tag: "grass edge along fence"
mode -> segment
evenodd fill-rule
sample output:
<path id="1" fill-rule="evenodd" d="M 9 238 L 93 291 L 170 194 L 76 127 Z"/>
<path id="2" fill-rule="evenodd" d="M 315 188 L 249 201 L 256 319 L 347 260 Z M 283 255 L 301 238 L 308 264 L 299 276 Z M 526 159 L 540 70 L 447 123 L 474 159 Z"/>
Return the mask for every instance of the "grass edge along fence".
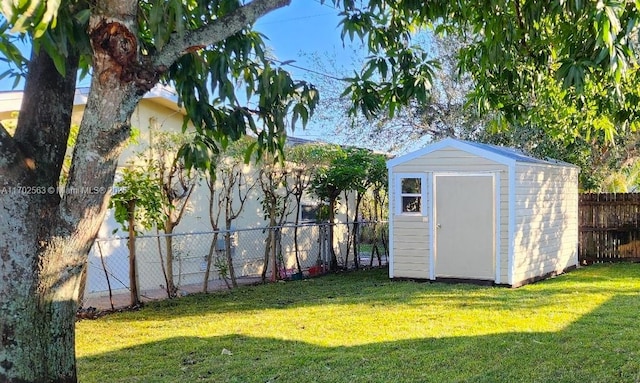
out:
<path id="1" fill-rule="evenodd" d="M 309 223 L 298 225 L 289 224 L 284 226 L 171 234 L 173 254 L 173 282 L 178 296 L 205 291 L 206 270 L 209 265 L 206 291 L 232 288 L 232 277 L 238 285 L 292 279 L 301 279 L 326 273 L 329 269 L 331 253 L 328 241 L 329 223 Z M 100 309 L 111 309 L 128 306 L 130 293 L 129 256 L 126 237 L 97 238 L 90 252 L 82 308 L 96 307 Z M 340 270 L 385 265 L 388 261 L 388 227 L 386 222 L 334 223 L 334 249 Z M 169 298 L 166 282 L 166 234 L 148 235 L 136 237 L 136 281 L 142 302 Z M 354 251 L 354 237 L 358 250 Z M 231 271 L 229 259 L 233 267 Z"/>
<path id="2" fill-rule="evenodd" d="M 640 193 L 582 193 L 579 197 L 579 258 L 582 264 L 587 264 L 605 262 L 628 261 L 640 261 Z"/>

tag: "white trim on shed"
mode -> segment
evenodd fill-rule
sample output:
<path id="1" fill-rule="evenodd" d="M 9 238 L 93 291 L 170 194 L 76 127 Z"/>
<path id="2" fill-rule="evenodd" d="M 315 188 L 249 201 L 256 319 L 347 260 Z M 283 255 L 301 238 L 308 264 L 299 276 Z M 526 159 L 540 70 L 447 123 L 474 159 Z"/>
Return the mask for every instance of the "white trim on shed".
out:
<path id="1" fill-rule="evenodd" d="M 539 159 L 528 156 L 514 149 L 448 138 L 419 150 L 387 161 L 389 184 L 390 278 L 437 279 L 436 238 L 437 225 L 434 208 L 436 188 L 436 176 L 447 174 L 454 175 L 491 175 L 493 179 L 493 194 L 484 193 L 494 207 L 494 247 L 495 276 L 489 283 L 517 286 L 558 273 L 577 266 L 577 187 L 578 167 L 560 161 Z M 402 180 L 407 177 L 420 178 L 422 188 L 420 213 L 404 213 L 411 210 L 397 205 L 412 202 L 410 193 L 405 201 L 399 196 Z M 466 272 L 461 271 L 454 279 L 476 279 L 466 276 Z M 470 238 L 477 234 L 469 228 L 466 232 Z M 470 188 L 474 184 L 464 183 L 460 177 L 460 184 Z M 457 191 L 455 184 L 449 186 L 451 191 Z M 450 263 L 447 267 L 447 274 L 451 273 Z M 455 254 L 459 262 L 464 259 Z M 469 253 L 468 257 L 481 256 Z M 455 238 L 461 241 L 465 238 Z"/>

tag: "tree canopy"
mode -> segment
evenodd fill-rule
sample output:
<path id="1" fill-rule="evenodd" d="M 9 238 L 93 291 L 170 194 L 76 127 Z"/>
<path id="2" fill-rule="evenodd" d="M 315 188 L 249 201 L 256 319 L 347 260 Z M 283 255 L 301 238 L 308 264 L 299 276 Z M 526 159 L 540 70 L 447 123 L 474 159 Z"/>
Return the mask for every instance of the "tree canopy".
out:
<path id="1" fill-rule="evenodd" d="M 419 42 L 417 33 L 388 35 L 395 25 L 402 25 L 403 21 L 417 27 L 431 27 L 436 34 L 430 45 L 446 40 L 445 56 L 433 73 L 433 86 L 426 101 L 419 101 L 391 122 L 384 113 L 373 123 L 360 124 L 356 119 L 357 134 L 367 133 L 385 142 L 393 142 L 385 137 L 402 131 L 414 141 L 427 134 L 432 140 L 443 134 L 519 147 L 531 154 L 543 157 L 550 156 L 582 166 L 581 187 L 587 190 L 597 190 L 605 185 L 608 173 L 626 169 L 637 155 L 635 148 L 640 110 L 638 67 L 638 3 L 633 1 L 586 2 L 576 1 L 518 1 L 514 2 L 494 1 L 483 3 L 482 7 L 469 3 L 438 3 L 426 11 L 405 2 L 390 4 L 372 1 L 358 12 L 352 12 L 344 26 L 357 35 L 362 35 L 370 46 L 383 38 L 403 41 L 408 45 Z M 442 108 L 437 99 L 442 92 L 443 76 L 451 72 L 453 54 L 460 78 L 459 83 L 447 88 L 452 89 L 468 80 L 465 109 L 461 109 L 461 104 L 447 104 L 455 108 Z M 356 80 L 375 79 L 395 61 L 374 54 Z M 386 9 L 387 19 L 376 16 L 379 9 Z M 379 28 L 378 34 L 365 32 L 372 25 Z M 435 19 L 430 12 L 439 13 Z M 404 19 L 396 22 L 394 16 Z M 477 122 L 484 127 L 477 129 Z"/>
<path id="2" fill-rule="evenodd" d="M 639 99 L 635 85 L 639 6 L 635 1 L 519 1 L 492 0 L 480 6 L 471 2 L 434 1 L 426 3 L 407 0 L 393 1 L 322 0 L 341 9 L 344 39 L 361 39 L 371 54 L 359 73 L 354 73 L 344 92 L 352 101 L 352 112 L 373 118 L 386 110 L 393 114 L 411 99 L 427 103 L 438 63 L 414 42 L 415 32 L 426 27 L 448 35 L 465 33 L 474 39 L 460 51 L 460 69 L 471 74 L 475 87 L 470 101 L 480 112 L 497 111 L 496 127 L 510 122 L 536 119 L 542 109 L 559 100 L 578 110 L 588 108 L 602 112 L 598 119 L 574 120 L 549 133 L 561 135 L 588 134 L 590 130 L 602 130 L 610 138 L 619 129 L 635 128 L 638 115 L 637 106 Z M 219 43 L 207 44 L 214 28 L 202 29 L 220 18 L 242 17 L 261 8 L 279 8 L 289 1 L 253 1 L 244 6 L 236 0 L 222 0 L 209 3 L 168 1 L 139 2 L 135 7 L 139 44 L 136 48 L 160 79 L 174 81 L 191 119 L 198 126 L 219 126 L 216 138 L 224 142 L 243 133 L 246 126 L 259 133 L 259 146 L 275 149 L 281 116 L 291 111 L 293 120 L 307 121 L 311 111 L 303 105 L 314 106 L 318 95 L 308 83 L 292 80 L 285 71 L 264 57 L 262 36 L 248 29 L 236 34 L 223 33 Z M 51 55 L 58 69 L 64 72 L 65 58 L 76 49 L 81 55 L 81 68 L 89 71 L 90 37 L 85 32 L 89 17 L 97 9 L 82 1 L 52 2 L 34 0 L 29 2 L 4 4 L 2 9 L 8 21 L 2 31 L 26 32 Z M 5 56 L 21 68 L 26 61 L 14 44 L 15 35 L 3 33 L 1 48 Z M 238 80 L 246 83 L 246 96 L 258 95 L 258 108 L 241 107 L 233 87 Z M 268 129 L 261 131 L 254 123 L 255 116 L 262 118 Z M 274 100 L 293 97 L 276 108 Z M 177 46 L 192 47 L 188 54 Z"/>
<path id="3" fill-rule="evenodd" d="M 96 0 L 27 0 L 2 2 L 0 28 L 0 52 L 13 66 L 10 75 L 26 75 L 22 111 L 13 135 L 0 126 L 0 204 L 5 209 L 0 217 L 0 258 L 4 259 L 0 271 L 0 331 L 3 335 L 0 350 L 0 380 L 28 382 L 72 382 L 76 381 L 73 326 L 82 270 L 86 267 L 87 254 L 108 207 L 109 194 L 119 157 L 130 134 L 130 117 L 144 94 L 159 82 L 172 82 L 200 138 L 182 152 L 194 164 L 210 166 L 217 151 L 249 130 L 258 137 L 253 149 L 281 154 L 286 124 L 307 123 L 319 99 L 317 90 L 309 83 L 293 79 L 286 70 L 265 57 L 263 37 L 252 30 L 251 25 L 263 15 L 289 4 L 291 0 Z M 561 100 L 566 106 L 594 111 L 593 120 L 570 119 L 568 135 L 596 131 L 612 137 L 618 129 L 636 129 L 638 99 L 635 56 L 640 7 L 639 1 L 489 0 L 484 2 L 353 0 L 320 0 L 341 9 L 343 38 L 362 39 L 370 54 L 360 71 L 349 77 L 344 95 L 352 101 L 352 112 L 369 118 L 394 113 L 412 100 L 423 104 L 430 95 L 436 63 L 413 40 L 415 31 L 427 27 L 446 34 L 469 32 L 476 38 L 461 52 L 460 67 L 470 73 L 476 87 L 471 97 L 478 111 L 496 110 L 498 124 L 533 121 L 545 104 Z M 91 86 L 63 194 L 56 192 L 69 134 L 78 70 L 91 75 Z M 23 39 L 32 45 L 31 56 L 24 58 L 17 46 Z"/>

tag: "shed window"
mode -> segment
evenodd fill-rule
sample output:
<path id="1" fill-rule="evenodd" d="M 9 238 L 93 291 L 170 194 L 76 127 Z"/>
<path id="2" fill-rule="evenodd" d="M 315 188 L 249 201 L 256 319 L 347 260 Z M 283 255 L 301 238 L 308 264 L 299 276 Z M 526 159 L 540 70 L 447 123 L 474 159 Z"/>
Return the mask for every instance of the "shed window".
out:
<path id="1" fill-rule="evenodd" d="M 401 178 L 400 182 L 401 186 L 401 213 L 422 213 L 422 178 L 414 177 L 409 178 Z"/>

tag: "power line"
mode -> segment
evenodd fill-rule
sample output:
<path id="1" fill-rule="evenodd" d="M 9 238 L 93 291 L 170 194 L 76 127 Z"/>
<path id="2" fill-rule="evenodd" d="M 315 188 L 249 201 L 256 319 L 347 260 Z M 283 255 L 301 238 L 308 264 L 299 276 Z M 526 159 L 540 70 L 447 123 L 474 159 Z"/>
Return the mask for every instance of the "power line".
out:
<path id="1" fill-rule="evenodd" d="M 266 58 L 282 65 L 283 66 L 288 66 L 308 72 L 312 73 L 338 81 L 348 81 L 343 78 L 340 78 L 332 75 L 307 68 L 294 64 L 289 60 L 287 61 L 282 61 L 274 58 L 268 57 Z"/>

